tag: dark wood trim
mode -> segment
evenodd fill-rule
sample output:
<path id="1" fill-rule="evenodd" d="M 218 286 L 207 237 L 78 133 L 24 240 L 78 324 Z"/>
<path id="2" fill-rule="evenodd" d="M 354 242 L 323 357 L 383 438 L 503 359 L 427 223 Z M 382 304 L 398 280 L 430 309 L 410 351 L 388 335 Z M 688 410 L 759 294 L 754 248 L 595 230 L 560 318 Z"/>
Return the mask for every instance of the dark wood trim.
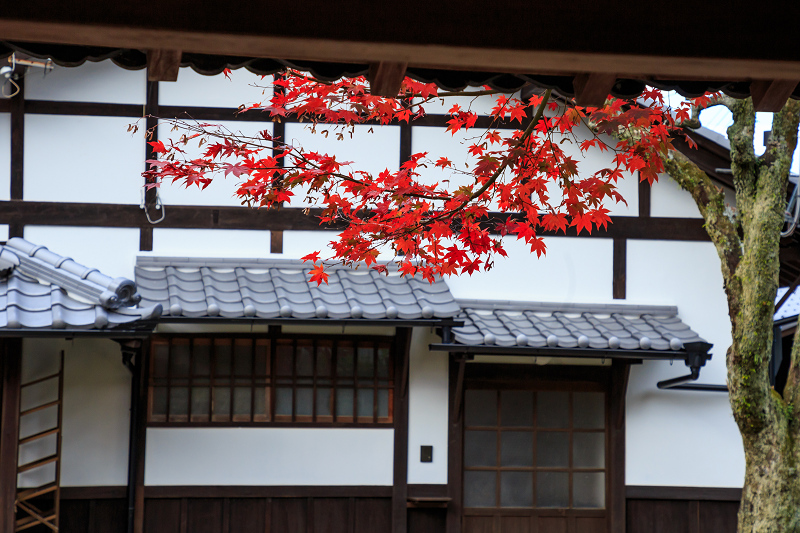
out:
<path id="1" fill-rule="evenodd" d="M 688 500 L 711 501 L 740 501 L 742 496 L 742 489 L 738 488 L 706 487 L 651 486 L 642 486 L 628 485 L 625 490 L 626 499 L 669 500 Z"/>
<path id="2" fill-rule="evenodd" d="M 408 484 L 408 498 L 444 498 L 448 496 L 448 485 L 444 484 Z"/>
<path id="3" fill-rule="evenodd" d="M 139 227 L 139 251 L 153 251 L 153 227 Z"/>
<path id="4" fill-rule="evenodd" d="M 408 368 L 412 328 L 397 328 L 394 346 L 394 411 L 393 415 L 394 427 L 394 455 L 392 501 L 392 533 L 407 533 L 408 461 L 408 388 L 406 384 L 408 380 Z"/>
<path id="5" fill-rule="evenodd" d="M 144 114 L 145 109 L 142 105 L 134 104 L 88 102 L 55 101 L 39 100 L 30 100 L 26 102 L 26 113 L 33 114 L 40 114 L 70 116 L 125 117 L 134 118 L 141 118 Z"/>
<path id="6" fill-rule="evenodd" d="M 641 218 L 650 218 L 651 214 L 651 197 L 652 187 L 646 180 L 642 181 L 641 178 L 638 184 L 638 216 Z"/>
<path id="7" fill-rule="evenodd" d="M 146 498 L 271 498 L 392 498 L 393 486 L 146 486 L 144 492 Z"/>
<path id="8" fill-rule="evenodd" d="M 283 254 L 283 231 L 278 230 L 274 230 L 270 232 L 270 253 L 275 254 Z"/>
<path id="9" fill-rule="evenodd" d="M 626 269 L 627 261 L 626 248 L 627 240 L 623 238 L 615 238 L 613 241 L 613 264 L 612 293 L 614 299 L 626 299 Z"/>
<path id="10" fill-rule="evenodd" d="M 148 80 L 146 84 L 146 100 L 143 110 L 146 116 L 145 123 L 145 150 L 144 157 L 145 161 L 158 159 L 158 155 L 153 149 L 149 142 L 154 142 L 158 140 L 158 120 L 155 118 L 159 111 L 159 82 Z M 146 211 L 155 221 L 160 215 L 156 209 L 158 189 L 153 187 L 145 189 L 142 215 L 147 219 Z M 152 251 L 153 245 L 153 226 L 148 220 L 147 224 L 143 224 L 140 228 L 140 251 Z M 145 163 L 145 168 L 150 164 Z"/>
<path id="11" fill-rule="evenodd" d="M 0 531 L 11 532 L 15 531 L 15 509 L 18 454 L 22 353 L 22 338 L 9 338 L 0 340 L 0 368 L 2 368 L 2 403 L 0 407 Z"/>
<path id="12" fill-rule="evenodd" d="M 456 415 L 456 408 L 463 400 L 463 388 L 456 386 L 461 367 L 454 358 L 450 358 L 449 367 L 449 387 L 448 448 L 448 496 L 450 500 L 446 513 L 446 533 L 461 533 L 462 525 L 462 501 L 463 489 L 462 485 L 463 475 L 462 467 L 463 445 L 463 409 L 458 409 L 458 415 Z"/>
<path id="13" fill-rule="evenodd" d="M 10 199 L 15 200 L 19 200 L 23 199 L 24 191 L 24 133 L 26 104 L 24 96 L 25 91 L 24 78 L 20 77 L 17 82 L 20 88 L 19 92 L 15 97 L 11 99 L 10 120 L 10 162 L 11 166 L 10 171 Z"/>
<path id="14" fill-rule="evenodd" d="M 207 229 L 234 229 L 299 231 L 340 230 L 345 226 L 341 224 L 320 225 L 317 221 L 322 209 L 288 208 L 272 210 L 230 206 L 200 206 L 178 205 L 169 207 L 167 218 L 157 226 L 161 228 Z M 0 201 L 0 213 L 4 214 L 1 222 L 32 225 L 115 227 L 150 227 L 142 210 L 135 204 L 109 204 L 18 201 Z M 574 227 L 568 228 L 566 233 L 541 230 L 538 235 L 550 237 L 614 238 L 646 240 L 699 241 L 709 241 L 702 219 L 684 218 L 667 218 L 611 217 L 613 222 L 606 228 L 578 235 Z M 491 213 L 485 225 L 493 234 L 496 224 L 507 221 L 517 215 L 502 213 Z"/>
<path id="15" fill-rule="evenodd" d="M 61 500 L 79 500 L 102 499 L 122 499 L 126 497 L 127 490 L 127 486 L 77 486 L 73 487 L 61 487 Z"/>
<path id="16" fill-rule="evenodd" d="M 409 160 L 412 152 L 413 126 L 407 123 L 401 122 L 400 125 L 400 165 L 401 165 Z"/>
<path id="17" fill-rule="evenodd" d="M 630 365 L 615 360 L 612 365 L 609 399 L 610 403 L 609 416 L 609 456 L 610 462 L 608 472 L 609 477 L 608 484 L 610 490 L 609 499 L 610 503 L 608 511 L 609 530 L 618 533 L 625 533 L 626 523 L 626 493 L 625 480 L 626 468 L 626 425 L 625 420 L 627 387 L 630 373 Z"/>

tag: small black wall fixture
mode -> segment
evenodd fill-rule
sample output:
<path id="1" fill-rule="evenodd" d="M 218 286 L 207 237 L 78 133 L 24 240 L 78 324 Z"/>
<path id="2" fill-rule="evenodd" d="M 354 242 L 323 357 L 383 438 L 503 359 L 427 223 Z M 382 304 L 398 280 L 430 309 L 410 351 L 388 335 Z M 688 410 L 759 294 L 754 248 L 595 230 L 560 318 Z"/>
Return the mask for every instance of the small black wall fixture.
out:
<path id="1" fill-rule="evenodd" d="M 661 389 L 692 390 L 696 391 L 727 392 L 727 386 L 721 385 L 691 383 L 699 378 L 700 370 L 712 356 L 707 352 L 714 346 L 706 342 L 693 342 L 684 344 L 686 352 L 685 364 L 690 368 L 690 374 L 658 382 L 657 387 Z"/>

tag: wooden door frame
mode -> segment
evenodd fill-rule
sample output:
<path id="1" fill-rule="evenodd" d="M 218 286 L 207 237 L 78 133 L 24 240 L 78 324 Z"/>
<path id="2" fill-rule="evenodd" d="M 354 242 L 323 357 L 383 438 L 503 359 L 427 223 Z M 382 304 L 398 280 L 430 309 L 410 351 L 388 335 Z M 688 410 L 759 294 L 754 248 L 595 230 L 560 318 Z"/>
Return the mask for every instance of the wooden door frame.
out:
<path id="1" fill-rule="evenodd" d="M 630 368 L 629 362 L 615 361 L 601 373 L 596 366 L 555 366 L 480 364 L 480 376 L 474 375 L 478 364 L 466 365 L 466 354 L 451 354 L 449 370 L 448 469 L 448 496 L 450 500 L 446 517 L 446 533 L 461 533 L 463 514 L 463 437 L 464 423 L 463 406 L 466 379 L 480 379 L 488 382 L 497 381 L 513 369 L 517 379 L 528 381 L 535 379 L 577 382 L 584 381 L 598 382 L 603 385 L 608 396 L 608 421 L 608 477 L 607 486 L 609 491 L 607 512 L 609 532 L 625 533 L 625 400 Z"/>

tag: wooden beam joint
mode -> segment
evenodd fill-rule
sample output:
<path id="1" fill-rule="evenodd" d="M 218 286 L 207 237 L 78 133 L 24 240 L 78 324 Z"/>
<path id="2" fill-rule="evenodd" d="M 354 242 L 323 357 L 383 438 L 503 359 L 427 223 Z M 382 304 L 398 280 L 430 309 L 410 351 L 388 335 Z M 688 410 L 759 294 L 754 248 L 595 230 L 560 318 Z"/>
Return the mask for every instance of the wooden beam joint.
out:
<path id="1" fill-rule="evenodd" d="M 147 67 L 148 81 L 154 82 L 157 81 L 173 82 L 177 81 L 182 55 L 181 50 L 155 49 L 147 51 Z"/>
<path id="2" fill-rule="evenodd" d="M 750 90 L 755 110 L 758 112 L 777 112 L 781 110 L 796 88 L 800 80 L 774 79 L 776 80 L 753 80 L 750 85 Z"/>
<path id="3" fill-rule="evenodd" d="M 370 84 L 371 94 L 384 97 L 396 97 L 400 90 L 408 64 L 404 62 L 389 62 L 384 61 L 370 64 L 368 77 Z"/>
<path id="4" fill-rule="evenodd" d="M 577 104 L 582 106 L 601 107 L 605 102 L 615 83 L 617 78 L 616 74 L 602 73 L 583 73 L 577 75 L 573 80 L 573 87 L 575 94 L 575 100 Z"/>

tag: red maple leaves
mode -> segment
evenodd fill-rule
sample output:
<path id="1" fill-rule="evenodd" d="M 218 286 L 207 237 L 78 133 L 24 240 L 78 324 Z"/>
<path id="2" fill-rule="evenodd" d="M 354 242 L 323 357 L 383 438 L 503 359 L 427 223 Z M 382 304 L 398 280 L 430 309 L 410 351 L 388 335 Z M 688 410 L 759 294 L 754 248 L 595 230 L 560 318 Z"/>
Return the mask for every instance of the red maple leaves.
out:
<path id="1" fill-rule="evenodd" d="M 291 202 L 297 190 L 318 202 L 321 224 L 334 223 L 344 228 L 331 244 L 334 259 L 347 263 L 362 262 L 382 272 L 386 266 L 375 263 L 380 250 L 388 246 L 396 253 L 401 274 L 419 274 L 430 280 L 442 275 L 469 273 L 491 268 L 494 255 L 505 255 L 501 235 L 513 235 L 526 242 L 537 256 L 546 252 L 540 232 L 591 231 L 609 224 L 607 203 L 624 201 L 615 186 L 620 179 L 633 173 L 652 183 L 663 170 L 662 157 L 672 149 L 670 138 L 688 116 L 687 105 L 672 113 L 657 90 L 647 90 L 639 103 L 610 98 L 602 108 L 582 108 L 568 100 L 551 98 L 550 91 L 525 101 L 498 93 L 491 114 L 492 124 L 519 122 L 520 129 L 499 131 L 493 128 L 473 134 L 479 115 L 456 104 L 450 108 L 446 131 L 470 134 L 466 169 L 443 156 L 432 156 L 427 152 L 414 154 L 396 170 L 372 174 L 330 155 L 291 145 L 265 131 L 256 136 L 231 133 L 211 124 L 169 121 L 184 134 L 179 142 L 150 142 L 157 157 L 144 173 L 147 184 L 167 179 L 205 188 L 215 175 L 232 176 L 240 181 L 236 193 L 247 205 L 268 208 Z M 271 100 L 241 109 L 260 109 L 275 121 L 291 115 L 315 127 L 329 126 L 341 137 L 356 125 L 406 123 L 424 115 L 425 103 L 454 93 L 440 93 L 435 85 L 405 79 L 397 99 L 371 95 L 365 78 L 346 78 L 332 83 L 318 81 L 303 73 L 288 71 L 274 79 Z M 579 171 L 580 159 L 593 150 L 610 152 L 609 165 L 587 174 Z M 318 251 L 302 258 L 312 263 L 311 280 L 320 284 L 328 280 Z M 421 174 L 427 166 L 451 173 L 452 178 L 432 183 Z M 189 156 L 184 147 L 193 140 L 206 147 L 201 156 Z M 513 219 L 498 223 L 492 212 L 513 213 Z"/>

